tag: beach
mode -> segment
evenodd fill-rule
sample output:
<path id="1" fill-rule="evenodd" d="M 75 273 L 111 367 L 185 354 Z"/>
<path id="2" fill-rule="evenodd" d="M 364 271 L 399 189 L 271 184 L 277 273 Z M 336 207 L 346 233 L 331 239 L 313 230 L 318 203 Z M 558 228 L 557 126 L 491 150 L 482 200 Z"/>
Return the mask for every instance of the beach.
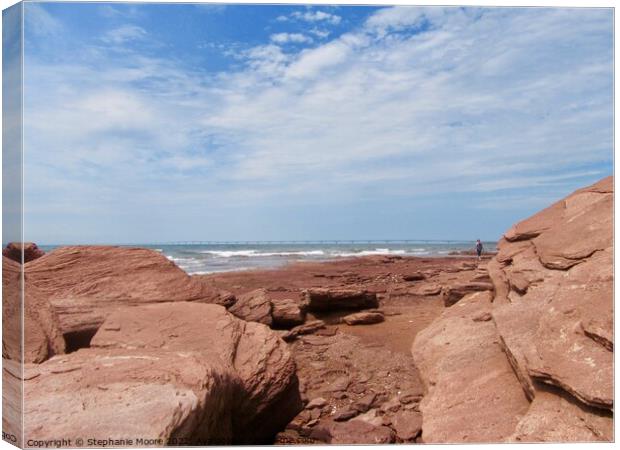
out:
<path id="1" fill-rule="evenodd" d="M 293 264 L 278 269 L 214 274 L 197 277 L 216 288 L 229 290 L 238 297 L 261 288 L 265 289 L 272 300 L 298 299 L 306 289 L 368 291 L 377 295 L 384 320 L 374 324 L 350 326 L 342 321 L 351 311 L 327 311 L 307 314 L 306 323 L 321 320 L 325 325 L 321 329 L 292 343 L 291 348 L 296 364 L 303 398 L 310 402 L 319 398 L 320 408 L 304 409 L 276 439 L 275 444 L 322 443 L 321 430 L 342 426 L 341 417 L 323 413 L 333 411 L 350 411 L 353 403 L 358 409 L 352 415 L 366 414 L 371 422 L 382 425 L 396 423 L 400 442 L 414 442 L 419 435 L 415 424 L 422 424 L 419 403 L 425 389 L 411 355 L 411 345 L 417 334 L 438 317 L 445 308 L 441 287 L 480 283 L 479 289 L 492 289 L 486 270 L 489 255 L 480 262 L 471 257 L 446 257 L 424 258 L 383 255 L 350 258 L 327 262 L 308 262 Z M 365 443 L 372 439 L 366 430 L 345 429 L 337 442 Z M 374 413 L 387 401 L 392 401 L 392 405 L 379 416 Z"/>
<path id="2" fill-rule="evenodd" d="M 107 439 L 158 442 L 162 445 L 440 443 L 585 441 L 613 440 L 613 256 L 612 223 L 613 179 L 609 177 L 579 190 L 508 229 L 494 248 L 477 259 L 465 244 L 417 257 L 401 247 L 341 248 L 327 257 L 328 247 L 302 250 L 298 247 L 206 248 L 201 246 L 185 249 L 186 257 L 229 262 L 226 270 L 184 270 L 178 260 L 180 249 L 85 245 L 42 248 L 33 243 L 10 243 L 3 251 L 3 334 L 5 430 L 19 439 L 20 382 L 23 386 L 26 445 L 91 430 L 96 443 Z M 19 315 L 22 274 L 25 281 L 23 323 Z M 241 266 L 251 260 L 260 261 L 259 268 Z M 74 447 L 76 442 L 62 441 L 61 446 Z"/>
<path id="3" fill-rule="evenodd" d="M 148 248 L 161 253 L 190 275 L 198 275 L 223 272 L 275 268 L 298 262 L 322 262 L 369 256 L 402 256 L 435 257 L 457 256 L 474 252 L 475 241 L 461 241 L 457 240 L 437 241 L 411 240 L 407 241 L 334 241 L 310 242 L 294 241 L 282 243 L 263 242 L 199 243 L 172 244 L 168 243 L 150 244 L 132 244 L 126 246 Z M 496 252 L 497 241 L 483 242 L 486 253 Z M 41 249 L 47 253 L 61 245 L 40 245 Z"/>

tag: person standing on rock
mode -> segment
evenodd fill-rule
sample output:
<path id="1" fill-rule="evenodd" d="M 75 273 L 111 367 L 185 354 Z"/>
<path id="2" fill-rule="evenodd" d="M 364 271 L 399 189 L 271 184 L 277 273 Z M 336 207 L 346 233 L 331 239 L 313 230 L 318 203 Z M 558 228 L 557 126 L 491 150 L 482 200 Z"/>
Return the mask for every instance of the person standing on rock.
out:
<path id="1" fill-rule="evenodd" d="M 483 250 L 483 245 L 479 238 L 476 242 L 476 246 L 475 246 L 478 259 L 479 260 L 481 259 L 481 255 Z"/>

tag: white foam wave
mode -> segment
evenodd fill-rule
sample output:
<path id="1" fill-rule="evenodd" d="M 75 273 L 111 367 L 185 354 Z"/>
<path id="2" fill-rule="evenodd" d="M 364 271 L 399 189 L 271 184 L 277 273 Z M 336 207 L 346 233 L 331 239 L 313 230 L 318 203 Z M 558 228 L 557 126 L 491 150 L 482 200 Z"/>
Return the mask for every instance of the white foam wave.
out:
<path id="1" fill-rule="evenodd" d="M 206 250 L 204 251 L 200 251 L 199 253 L 212 255 L 216 257 L 226 258 L 237 257 L 262 257 L 285 256 L 318 256 L 326 254 L 322 250 L 306 251 L 296 251 L 274 252 L 260 252 L 256 250 L 223 251 Z"/>

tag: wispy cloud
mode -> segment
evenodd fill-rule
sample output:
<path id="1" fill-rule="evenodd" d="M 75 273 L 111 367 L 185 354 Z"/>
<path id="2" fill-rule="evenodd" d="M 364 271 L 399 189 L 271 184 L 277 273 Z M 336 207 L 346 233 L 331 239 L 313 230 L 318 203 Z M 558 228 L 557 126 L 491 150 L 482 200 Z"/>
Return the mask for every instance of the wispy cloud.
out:
<path id="1" fill-rule="evenodd" d="M 24 16 L 24 20 L 28 29 L 32 30 L 32 32 L 39 36 L 47 36 L 58 33 L 63 30 L 60 22 L 51 15 L 42 7 L 33 2 L 26 10 Z"/>
<path id="2" fill-rule="evenodd" d="M 115 44 L 123 44 L 130 41 L 141 40 L 146 37 L 147 33 L 143 28 L 135 25 L 123 25 L 123 26 L 110 30 L 101 38 L 105 42 Z"/>
<path id="3" fill-rule="evenodd" d="M 312 43 L 313 39 L 310 37 L 300 33 L 275 33 L 270 36 L 270 40 L 278 44 L 297 43 L 297 44 L 302 43 Z"/>

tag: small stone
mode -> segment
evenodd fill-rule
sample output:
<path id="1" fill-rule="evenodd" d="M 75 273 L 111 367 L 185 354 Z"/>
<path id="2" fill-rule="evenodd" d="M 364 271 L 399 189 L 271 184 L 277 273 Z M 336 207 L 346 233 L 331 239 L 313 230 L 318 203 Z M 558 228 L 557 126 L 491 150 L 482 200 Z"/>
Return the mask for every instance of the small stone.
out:
<path id="1" fill-rule="evenodd" d="M 368 423 L 375 426 L 379 426 L 383 425 L 383 421 L 382 417 L 377 414 L 377 410 L 373 409 L 365 413 L 357 416 L 352 420 L 360 420 Z"/>
<path id="2" fill-rule="evenodd" d="M 324 389 L 328 392 L 333 392 L 346 391 L 349 386 L 351 382 L 349 378 L 347 377 L 341 377 L 336 380 L 326 389 Z"/>
<path id="3" fill-rule="evenodd" d="M 344 409 L 334 414 L 333 419 L 335 421 L 346 421 L 358 415 L 358 412 L 352 409 Z"/>
<path id="4" fill-rule="evenodd" d="M 418 281 L 426 279 L 426 277 L 423 273 L 419 272 L 412 272 L 414 273 L 404 274 L 402 277 L 404 281 Z"/>
<path id="5" fill-rule="evenodd" d="M 422 432 L 422 416 L 420 413 L 414 412 L 401 411 L 392 418 L 392 425 L 398 437 L 406 442 L 411 442 Z"/>
<path id="6" fill-rule="evenodd" d="M 322 397 L 318 397 L 313 399 L 306 405 L 306 409 L 321 408 L 327 405 L 327 400 Z"/>
<path id="7" fill-rule="evenodd" d="M 420 401 L 422 397 L 421 395 L 409 394 L 405 393 L 401 395 L 400 394 L 399 399 L 400 403 L 404 404 L 408 404 Z"/>
<path id="8" fill-rule="evenodd" d="M 399 410 L 401 406 L 400 402 L 399 401 L 396 397 L 394 397 L 383 404 L 380 409 L 385 412 L 395 412 Z"/>
<path id="9" fill-rule="evenodd" d="M 347 325 L 358 325 L 373 324 L 383 322 L 385 319 L 384 314 L 379 312 L 358 312 L 360 313 L 351 314 L 344 317 L 343 320 Z"/>
<path id="10" fill-rule="evenodd" d="M 305 427 L 311 428 L 318 424 L 319 423 L 319 419 L 314 419 L 306 423 Z"/>
<path id="11" fill-rule="evenodd" d="M 349 388 L 349 390 L 356 394 L 361 394 L 365 392 L 366 391 L 366 387 L 362 384 L 358 383 L 356 383 Z"/>
<path id="12" fill-rule="evenodd" d="M 359 399 L 354 403 L 353 407 L 360 412 L 363 413 L 369 410 L 375 400 L 376 396 L 376 394 L 372 393 L 370 393 Z"/>
<path id="13" fill-rule="evenodd" d="M 392 417 L 388 415 L 383 415 L 381 418 L 381 424 L 385 426 L 388 426 L 392 424 Z"/>
<path id="14" fill-rule="evenodd" d="M 313 428 L 308 437 L 315 440 L 323 442 L 328 443 L 331 441 L 331 435 L 329 431 L 329 430 L 322 426 L 317 427 Z"/>

